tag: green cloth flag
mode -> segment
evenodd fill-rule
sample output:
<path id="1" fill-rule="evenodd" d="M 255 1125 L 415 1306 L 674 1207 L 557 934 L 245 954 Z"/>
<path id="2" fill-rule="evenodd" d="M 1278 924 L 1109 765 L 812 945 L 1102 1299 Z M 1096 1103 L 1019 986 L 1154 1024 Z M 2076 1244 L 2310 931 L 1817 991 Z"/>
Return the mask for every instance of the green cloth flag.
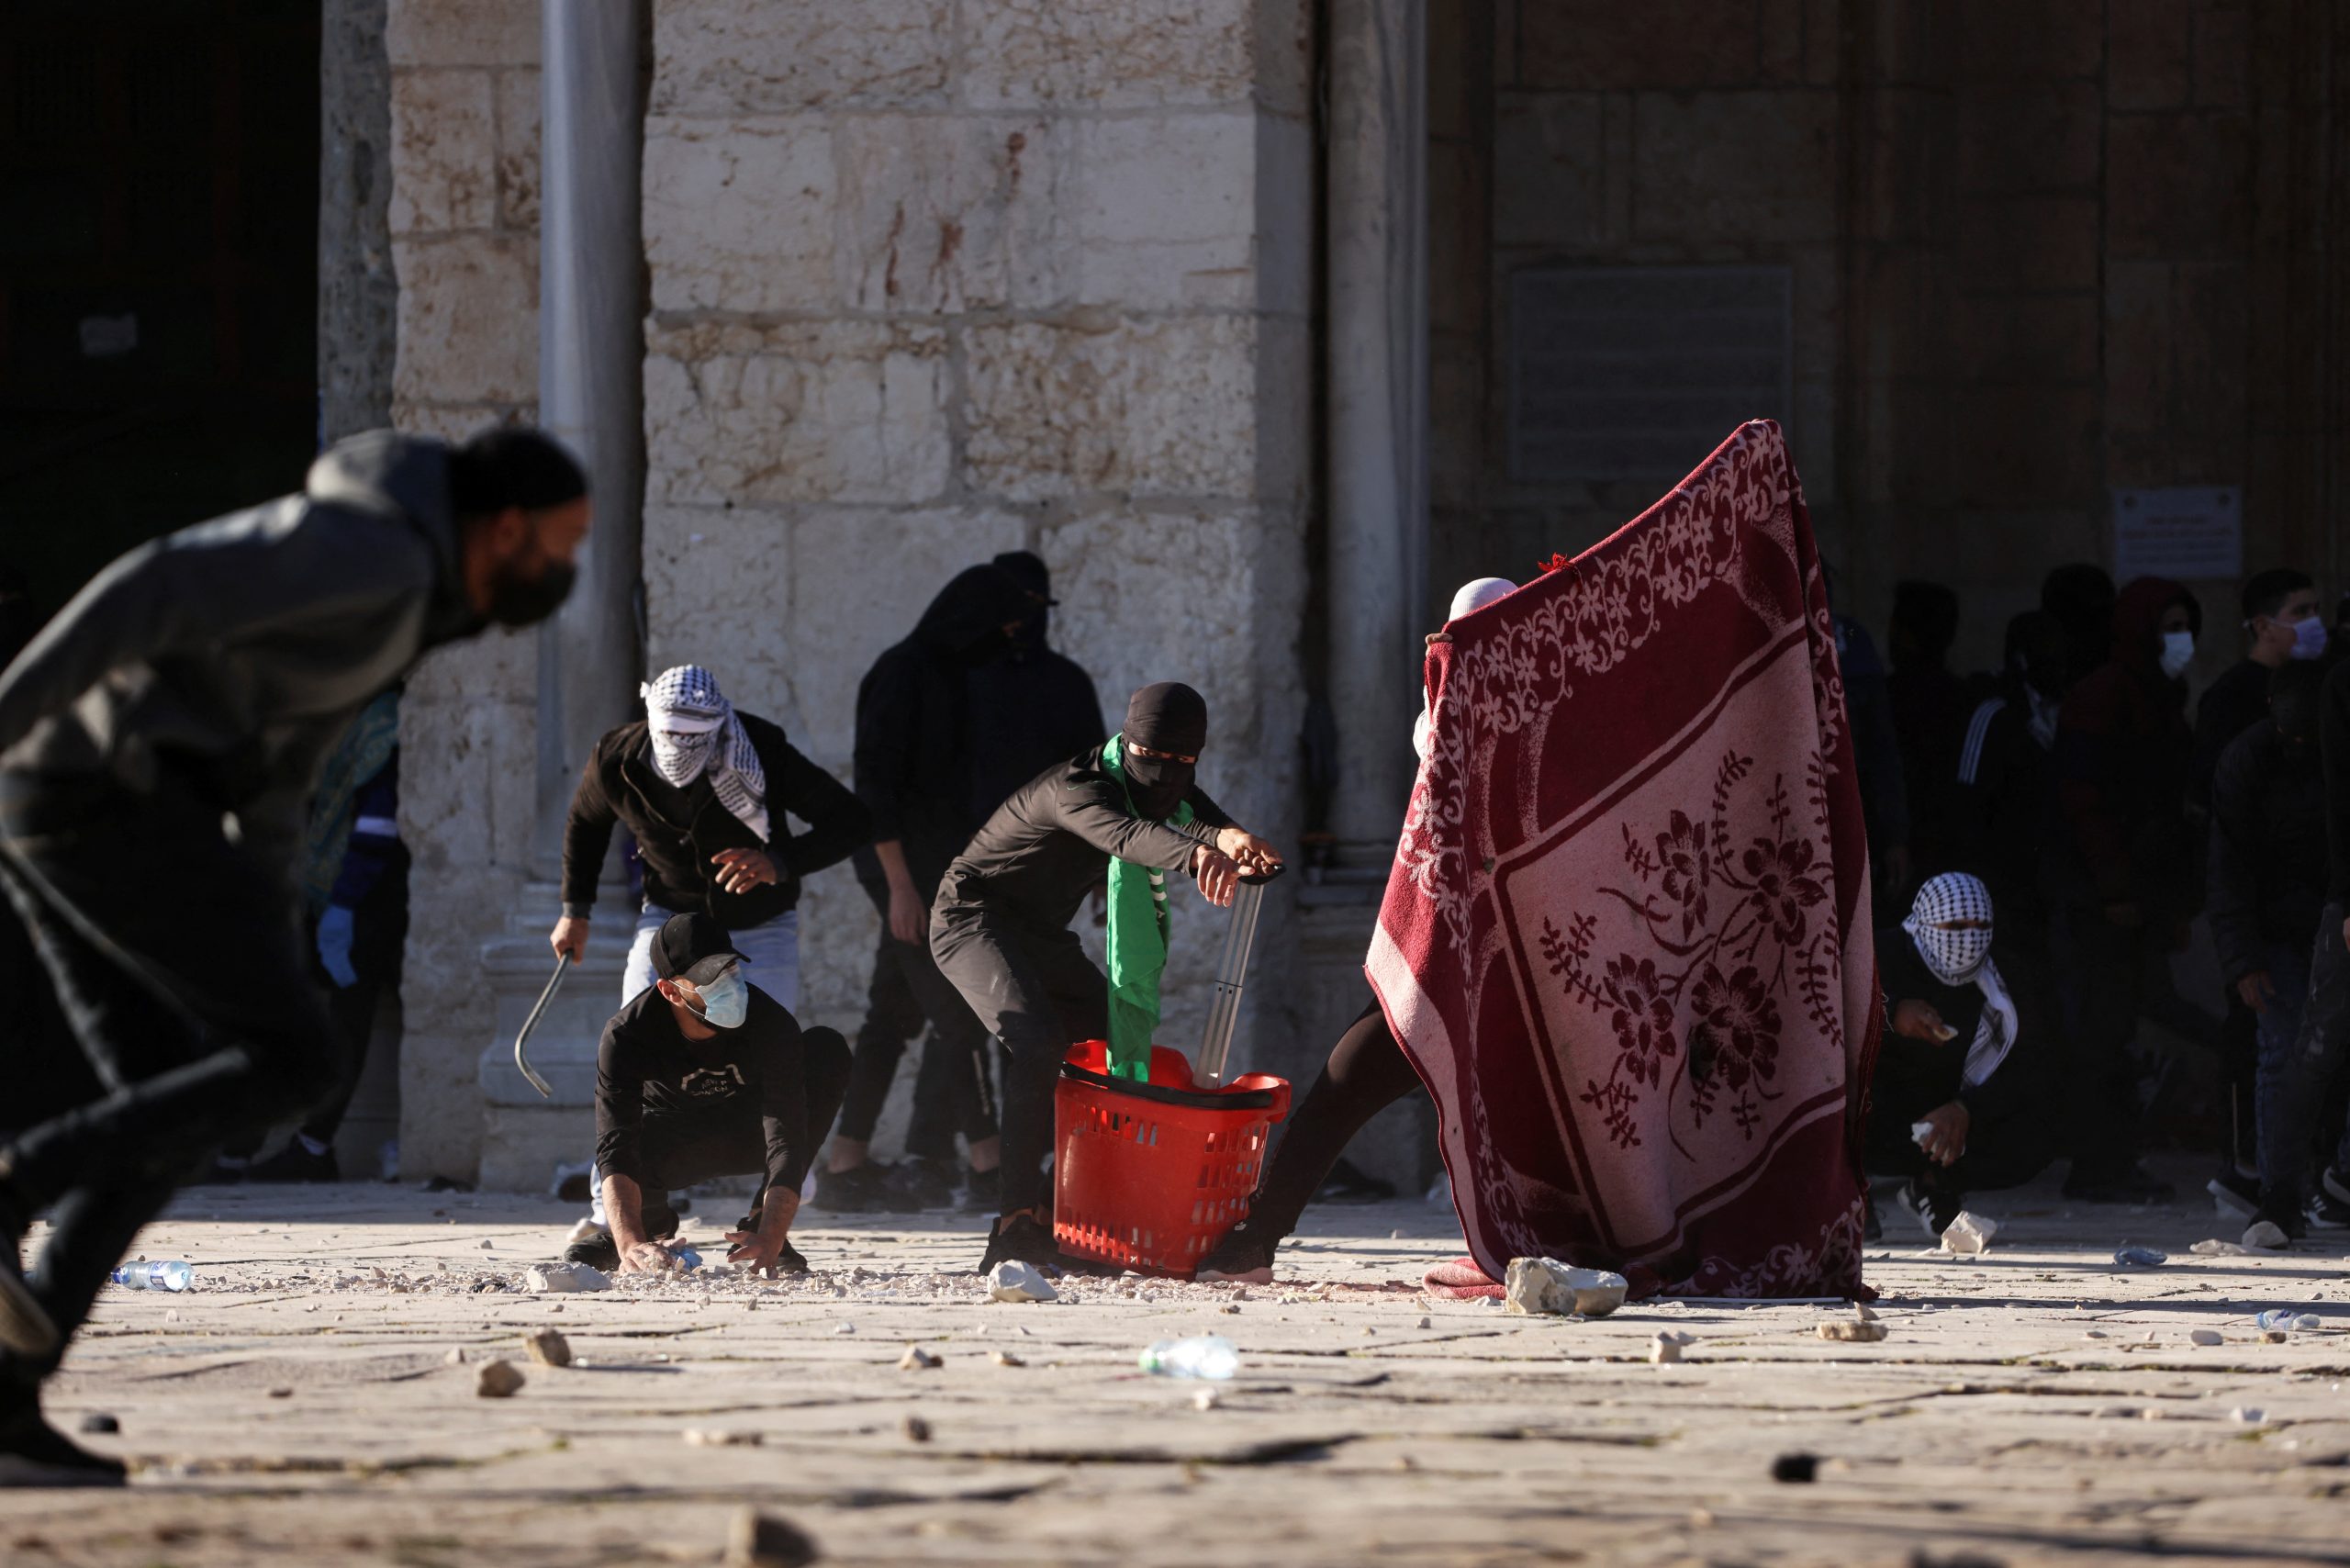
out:
<path id="1" fill-rule="evenodd" d="M 1160 982 L 1168 956 L 1168 910 L 1164 871 L 1111 857 L 1107 877 L 1108 1039 L 1109 1072 L 1113 1077 L 1147 1082 L 1153 1036 L 1160 1016 Z M 1104 768 L 1126 794 L 1128 810 L 1134 810 L 1122 763 L 1120 734 L 1112 734 L 1101 754 Z M 1186 827 L 1194 820 L 1192 805 L 1184 801 L 1168 822 Z"/>

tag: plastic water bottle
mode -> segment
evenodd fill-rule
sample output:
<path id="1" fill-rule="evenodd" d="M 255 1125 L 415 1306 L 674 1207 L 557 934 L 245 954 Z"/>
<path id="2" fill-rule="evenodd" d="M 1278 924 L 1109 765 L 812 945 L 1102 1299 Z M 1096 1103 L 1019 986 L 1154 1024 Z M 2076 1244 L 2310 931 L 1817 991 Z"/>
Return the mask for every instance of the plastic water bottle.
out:
<path id="1" fill-rule="evenodd" d="M 178 1293 L 189 1290 L 193 1272 L 191 1265 L 184 1261 L 138 1261 L 118 1267 L 110 1275 L 113 1282 L 135 1289 Z"/>
<path id="2" fill-rule="evenodd" d="M 1236 1347 L 1222 1335 L 1209 1335 L 1155 1342 L 1138 1356 L 1138 1368 L 1148 1374 L 1180 1379 L 1228 1380 L 1238 1371 L 1239 1360 Z"/>
<path id="3" fill-rule="evenodd" d="M 2117 1265 L 2127 1268 L 2158 1267 L 2167 1263 L 2168 1258 L 2166 1253 L 2157 1249 L 2138 1245 L 2127 1245 L 2116 1251 L 2112 1259 Z"/>
<path id="4" fill-rule="evenodd" d="M 2264 1311 L 2257 1315 L 2256 1323 L 2261 1329 L 2299 1330 L 2308 1332 L 2322 1329 L 2322 1321 L 2317 1314 L 2298 1311 L 2294 1309 L 2278 1308 Z"/>

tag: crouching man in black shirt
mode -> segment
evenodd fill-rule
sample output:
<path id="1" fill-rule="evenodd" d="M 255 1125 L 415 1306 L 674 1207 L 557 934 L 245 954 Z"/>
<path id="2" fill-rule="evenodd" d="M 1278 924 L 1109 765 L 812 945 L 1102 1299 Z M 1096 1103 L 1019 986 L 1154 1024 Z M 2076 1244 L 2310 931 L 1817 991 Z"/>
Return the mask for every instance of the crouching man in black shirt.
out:
<path id="1" fill-rule="evenodd" d="M 849 1072 L 850 1052 L 841 1034 L 827 1028 L 801 1029 L 789 1009 L 746 981 L 725 929 L 706 913 L 676 913 L 662 925 L 652 946 L 655 985 L 625 1005 L 606 1027 L 599 1049 L 596 1099 L 598 1162 L 611 1231 L 582 1240 L 565 1251 L 566 1260 L 624 1271 L 659 1271 L 677 1267 L 677 1249 L 667 1242 L 678 1221 L 665 1194 L 720 1176 L 758 1173 L 764 1183 L 750 1213 L 728 1237 L 730 1260 L 755 1271 L 805 1272 L 809 1265 L 787 1239 L 810 1160 L 838 1109 Z"/>

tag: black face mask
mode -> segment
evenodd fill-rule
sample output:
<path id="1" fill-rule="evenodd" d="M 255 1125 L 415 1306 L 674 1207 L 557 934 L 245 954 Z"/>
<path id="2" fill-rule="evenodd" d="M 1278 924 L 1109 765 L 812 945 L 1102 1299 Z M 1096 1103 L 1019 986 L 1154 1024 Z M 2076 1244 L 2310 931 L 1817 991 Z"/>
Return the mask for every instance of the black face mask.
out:
<path id="1" fill-rule="evenodd" d="M 1195 764 L 1162 757 L 1145 757 L 1122 742 L 1122 758 L 1129 796 L 1139 817 L 1152 821 L 1165 820 L 1177 810 L 1192 783 L 1196 769 Z"/>
<path id="2" fill-rule="evenodd" d="M 547 565 L 534 577 L 519 577 L 501 572 L 492 584 L 488 614 L 492 621 L 509 627 L 521 627 L 536 623 L 554 613 L 565 601 L 576 582 L 576 567 L 571 563 L 557 562 Z"/>

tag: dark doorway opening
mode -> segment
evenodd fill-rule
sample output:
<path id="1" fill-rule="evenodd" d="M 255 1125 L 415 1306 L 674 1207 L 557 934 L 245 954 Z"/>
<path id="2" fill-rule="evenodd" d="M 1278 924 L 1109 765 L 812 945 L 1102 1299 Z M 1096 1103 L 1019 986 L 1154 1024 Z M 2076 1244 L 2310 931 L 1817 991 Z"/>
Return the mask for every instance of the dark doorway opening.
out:
<path id="1" fill-rule="evenodd" d="M 319 131 L 319 9 L 314 0 L 117 0 L 117 4 L 9 7 L 0 15 L 0 566 L 22 575 L 35 616 L 45 619 L 102 565 L 144 539 L 294 487 L 317 443 L 316 327 Z"/>

